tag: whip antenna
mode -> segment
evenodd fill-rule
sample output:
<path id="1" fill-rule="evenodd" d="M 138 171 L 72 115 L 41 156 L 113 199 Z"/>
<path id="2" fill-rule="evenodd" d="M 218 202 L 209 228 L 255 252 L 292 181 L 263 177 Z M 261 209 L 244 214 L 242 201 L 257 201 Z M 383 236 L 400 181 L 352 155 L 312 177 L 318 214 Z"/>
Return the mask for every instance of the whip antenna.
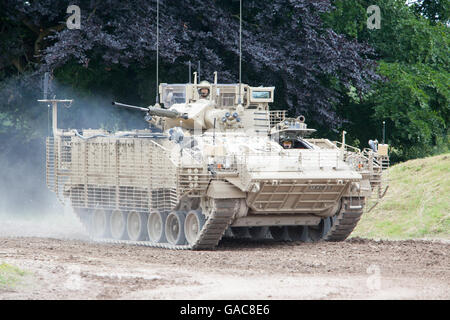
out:
<path id="1" fill-rule="evenodd" d="M 189 75 L 189 84 L 191 84 L 192 83 L 191 78 L 191 63 L 190 59 L 188 63 Z"/>
<path id="2" fill-rule="evenodd" d="M 241 83 L 242 65 L 242 0 L 240 0 L 240 19 L 239 38 L 239 99 L 238 103 L 240 104 L 242 103 L 241 98 Z"/>
<path id="3" fill-rule="evenodd" d="M 156 0 L 157 4 L 157 22 L 156 41 L 156 103 L 159 103 L 159 0 Z"/>

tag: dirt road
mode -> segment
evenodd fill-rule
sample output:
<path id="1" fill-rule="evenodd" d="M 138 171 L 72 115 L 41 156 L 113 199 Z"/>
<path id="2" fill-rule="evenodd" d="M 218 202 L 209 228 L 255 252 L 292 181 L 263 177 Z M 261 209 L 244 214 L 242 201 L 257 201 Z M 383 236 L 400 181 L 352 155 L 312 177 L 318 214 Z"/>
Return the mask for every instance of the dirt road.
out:
<path id="1" fill-rule="evenodd" d="M 292 243 L 225 241 L 215 251 L 174 251 L 152 248 L 118 245 L 98 244 L 83 240 L 69 240 L 33 237 L 0 237 L 0 261 L 15 265 L 29 272 L 15 289 L 0 290 L 0 299 L 385 299 L 450 299 L 450 243 L 437 241 L 377 241 L 358 239 L 351 239 L 341 243 Z"/>

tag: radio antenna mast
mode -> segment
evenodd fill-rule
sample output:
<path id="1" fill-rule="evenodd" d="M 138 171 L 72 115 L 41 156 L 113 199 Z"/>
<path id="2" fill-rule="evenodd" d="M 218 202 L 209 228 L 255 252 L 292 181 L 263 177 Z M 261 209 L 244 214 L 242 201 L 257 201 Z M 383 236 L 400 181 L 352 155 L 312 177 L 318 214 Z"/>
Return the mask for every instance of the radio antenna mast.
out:
<path id="1" fill-rule="evenodd" d="M 156 0 L 157 4 L 157 22 L 156 41 L 156 104 L 160 103 L 159 102 L 159 0 Z"/>
<path id="2" fill-rule="evenodd" d="M 238 104 L 240 104 L 242 103 L 241 94 L 241 86 L 242 62 L 242 0 L 240 0 L 240 19 L 239 38 L 239 95 Z"/>
<path id="3" fill-rule="evenodd" d="M 192 83 L 191 78 L 191 71 L 192 73 L 191 68 L 191 61 L 189 60 L 188 64 L 188 68 L 189 72 L 188 70 L 189 74 L 189 83 L 191 84 Z"/>

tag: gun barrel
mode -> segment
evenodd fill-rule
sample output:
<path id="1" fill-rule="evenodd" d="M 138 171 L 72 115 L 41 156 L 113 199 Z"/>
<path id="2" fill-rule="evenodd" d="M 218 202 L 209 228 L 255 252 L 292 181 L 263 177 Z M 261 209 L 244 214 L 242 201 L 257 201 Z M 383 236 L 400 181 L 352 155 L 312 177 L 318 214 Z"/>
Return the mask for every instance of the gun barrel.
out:
<path id="1" fill-rule="evenodd" d="M 175 110 L 168 110 L 155 107 L 149 107 L 148 109 L 148 113 L 151 115 L 158 116 L 162 117 L 173 118 L 173 119 L 178 118 L 181 116 L 180 113 Z"/>
<path id="2" fill-rule="evenodd" d="M 170 118 L 174 119 L 179 118 L 187 119 L 187 115 L 186 114 L 182 114 L 175 110 L 169 110 L 156 107 L 149 107 L 147 108 L 130 105 L 117 102 L 112 102 L 112 104 L 118 106 L 123 107 L 140 110 L 145 112 L 152 116 L 156 116 Z"/>
<path id="3" fill-rule="evenodd" d="M 118 106 L 134 109 L 140 110 L 141 111 L 148 112 L 149 110 L 150 109 L 146 108 L 130 105 L 117 102 L 114 102 L 113 100 L 112 104 Z"/>

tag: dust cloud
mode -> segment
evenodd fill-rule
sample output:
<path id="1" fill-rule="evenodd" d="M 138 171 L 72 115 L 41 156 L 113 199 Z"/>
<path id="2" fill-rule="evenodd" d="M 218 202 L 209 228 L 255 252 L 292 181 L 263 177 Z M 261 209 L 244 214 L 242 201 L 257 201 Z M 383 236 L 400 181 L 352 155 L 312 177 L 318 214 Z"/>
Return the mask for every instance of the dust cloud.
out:
<path id="1" fill-rule="evenodd" d="M 44 211 L 40 210 L 26 214 L 9 213 L 0 213 L 0 237 L 38 237 L 77 240 L 89 240 L 88 235 L 73 211 L 69 206 L 53 208 Z"/>
<path id="2" fill-rule="evenodd" d="M 39 103 L 36 99 L 42 99 L 42 92 L 37 88 L 32 89 L 24 84 L 14 83 L 7 89 L 0 89 L 0 97 L 5 95 L 21 96 L 17 100 L 13 100 L 4 114 L 18 108 L 22 114 L 26 115 L 22 121 L 8 127 L 0 126 L 0 238 L 12 236 L 61 238 L 68 239 L 87 239 L 87 235 L 72 209 L 59 203 L 54 193 L 49 191 L 46 185 L 46 137 L 51 134 L 51 109 L 44 103 Z M 60 99 L 74 99 L 70 108 L 61 104 L 58 109 L 58 127 L 62 129 L 76 129 L 81 132 L 85 128 L 103 128 L 113 132 L 118 130 L 141 129 L 147 126 L 142 113 L 119 108 L 111 106 L 111 101 L 116 99 L 110 94 L 84 94 L 54 81 L 48 97 Z M 0 121 L 4 121 L 2 115 L 0 111 Z M 136 101 L 122 101 L 130 104 Z"/>

